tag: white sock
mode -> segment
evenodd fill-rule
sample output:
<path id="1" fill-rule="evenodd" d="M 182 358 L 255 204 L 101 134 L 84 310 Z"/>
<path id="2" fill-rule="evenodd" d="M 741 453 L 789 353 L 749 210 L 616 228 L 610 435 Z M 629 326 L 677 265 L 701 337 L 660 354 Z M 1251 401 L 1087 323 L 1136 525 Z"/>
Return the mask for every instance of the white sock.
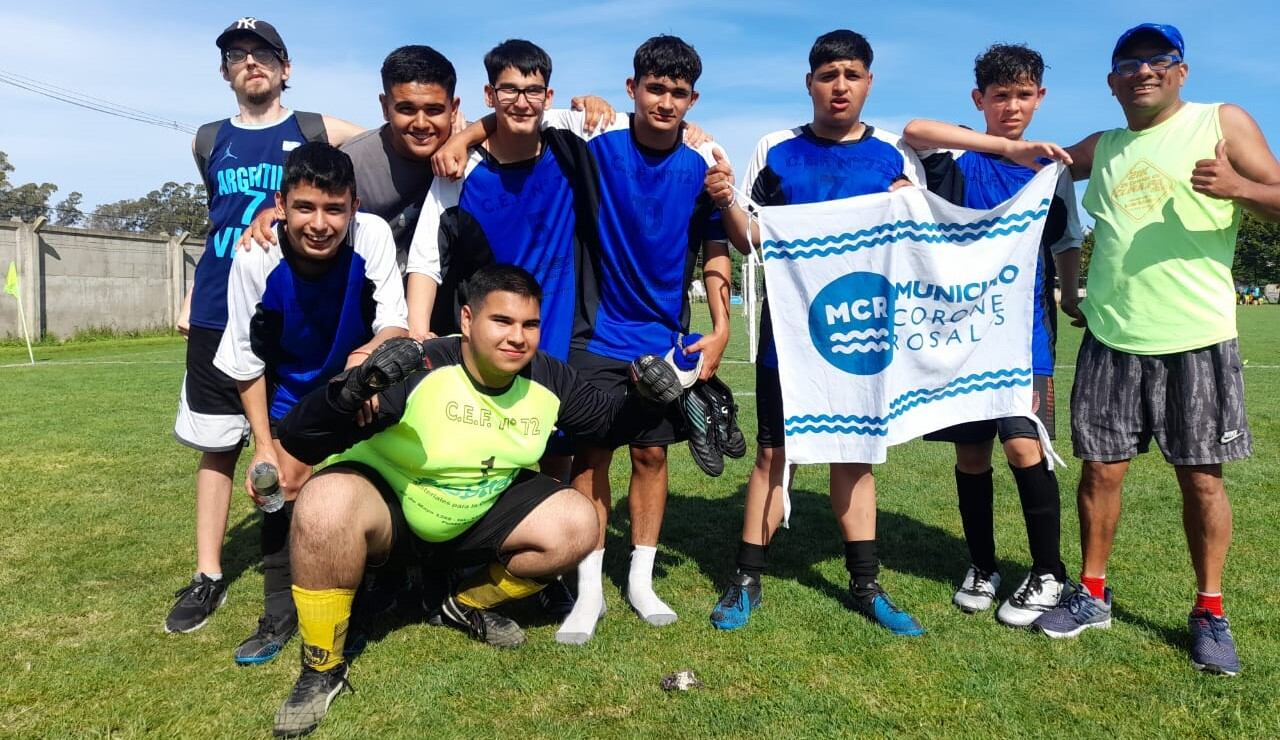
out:
<path id="1" fill-rule="evenodd" d="M 599 549 L 589 554 L 578 566 L 578 587 L 576 600 L 573 609 L 565 619 L 555 636 L 557 643 L 582 645 L 592 638 L 599 619 L 604 616 L 606 609 L 603 595 L 602 578 L 604 549 Z"/>
<path id="2" fill-rule="evenodd" d="M 196 578 L 198 578 L 202 573 L 211 580 L 216 581 L 220 581 L 224 575 L 220 572 L 216 573 L 204 573 L 201 571 L 197 571 Z"/>
<path id="3" fill-rule="evenodd" d="M 661 626 L 671 624 L 677 620 L 677 614 L 655 594 L 652 584 L 652 573 L 657 549 L 651 546 L 635 546 L 632 550 L 627 590 L 627 600 L 640 616 L 648 623 L 655 626 Z"/>

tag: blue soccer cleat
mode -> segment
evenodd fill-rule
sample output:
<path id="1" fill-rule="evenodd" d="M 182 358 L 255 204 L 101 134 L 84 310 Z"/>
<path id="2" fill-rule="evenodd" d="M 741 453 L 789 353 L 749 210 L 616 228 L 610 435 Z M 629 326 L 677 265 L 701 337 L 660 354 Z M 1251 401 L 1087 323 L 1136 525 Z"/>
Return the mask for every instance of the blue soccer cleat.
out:
<path id="1" fill-rule="evenodd" d="M 876 624 L 887 629 L 893 634 L 903 636 L 920 636 L 926 631 L 916 619 L 893 603 L 878 582 L 872 582 L 869 587 L 859 589 L 851 582 L 849 587 L 854 609 Z"/>
<path id="2" fill-rule="evenodd" d="M 711 614 L 710 621 L 714 628 L 725 630 L 731 630 L 743 627 L 748 623 L 751 612 L 760 606 L 762 599 L 761 581 L 756 577 L 739 571 L 735 575 Z"/>

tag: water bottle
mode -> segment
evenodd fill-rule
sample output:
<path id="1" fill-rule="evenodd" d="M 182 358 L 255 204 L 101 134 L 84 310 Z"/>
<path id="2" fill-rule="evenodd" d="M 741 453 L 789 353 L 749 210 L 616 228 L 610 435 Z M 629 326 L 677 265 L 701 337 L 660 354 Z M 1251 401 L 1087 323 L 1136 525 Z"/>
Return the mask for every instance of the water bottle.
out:
<path id="1" fill-rule="evenodd" d="M 278 472 L 275 466 L 268 462 L 260 462 L 252 468 L 250 475 L 251 486 L 262 501 L 260 508 L 265 513 L 273 513 L 280 510 L 284 503 L 284 495 L 279 486 Z"/>

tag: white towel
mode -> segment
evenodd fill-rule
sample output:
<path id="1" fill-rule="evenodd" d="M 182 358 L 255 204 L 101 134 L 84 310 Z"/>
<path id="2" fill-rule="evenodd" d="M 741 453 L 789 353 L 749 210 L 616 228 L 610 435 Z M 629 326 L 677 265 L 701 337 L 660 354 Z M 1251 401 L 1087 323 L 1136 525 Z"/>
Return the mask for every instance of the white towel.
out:
<path id="1" fill-rule="evenodd" d="M 884 462 L 888 447 L 959 422 L 1032 415 L 1031 340 L 1036 264 L 1042 233 L 1061 165 L 1046 166 L 1016 196 L 989 211 L 961 208 L 918 188 L 820 203 L 759 208 L 761 246 L 782 388 L 788 463 Z"/>

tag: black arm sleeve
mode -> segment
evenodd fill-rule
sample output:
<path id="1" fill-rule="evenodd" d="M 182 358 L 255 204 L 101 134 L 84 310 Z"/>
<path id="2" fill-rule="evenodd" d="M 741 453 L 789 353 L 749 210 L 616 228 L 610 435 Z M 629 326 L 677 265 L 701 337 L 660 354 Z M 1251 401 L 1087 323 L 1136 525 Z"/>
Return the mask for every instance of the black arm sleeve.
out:
<path id="1" fill-rule="evenodd" d="M 530 366 L 531 378 L 552 390 L 560 400 L 560 404 L 556 426 L 572 434 L 603 436 L 612 426 L 616 417 L 624 406 L 627 396 L 605 393 L 594 386 L 580 380 L 575 370 L 567 364 L 539 351 Z"/>
<path id="2" fill-rule="evenodd" d="M 432 370 L 458 361 L 460 341 L 458 337 L 446 337 L 424 342 L 424 370 L 413 374 L 401 382 L 383 391 L 377 396 L 379 408 L 374 421 L 362 427 L 357 424 L 355 415 L 337 411 L 333 403 L 341 384 L 331 381 L 304 396 L 278 424 L 278 439 L 285 450 L 302 462 L 314 465 L 396 424 L 404 414 L 408 399 L 414 389 Z"/>

